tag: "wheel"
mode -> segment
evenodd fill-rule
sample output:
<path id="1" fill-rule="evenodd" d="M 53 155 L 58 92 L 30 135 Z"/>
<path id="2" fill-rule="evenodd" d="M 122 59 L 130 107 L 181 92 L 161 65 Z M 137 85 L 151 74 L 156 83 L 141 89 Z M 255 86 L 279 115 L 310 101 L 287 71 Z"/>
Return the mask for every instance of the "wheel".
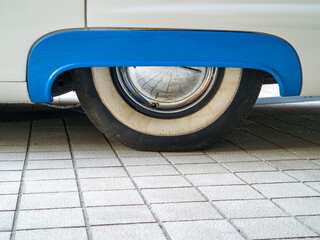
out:
<path id="1" fill-rule="evenodd" d="M 231 131 L 235 129 L 248 114 L 255 102 L 260 91 L 263 79 L 263 74 L 257 70 L 230 68 L 225 69 L 200 67 L 133 67 L 103 68 L 83 68 L 74 70 L 74 81 L 78 97 L 86 113 L 93 123 L 109 138 L 135 149 L 157 151 L 187 151 L 203 149 L 224 139 Z"/>

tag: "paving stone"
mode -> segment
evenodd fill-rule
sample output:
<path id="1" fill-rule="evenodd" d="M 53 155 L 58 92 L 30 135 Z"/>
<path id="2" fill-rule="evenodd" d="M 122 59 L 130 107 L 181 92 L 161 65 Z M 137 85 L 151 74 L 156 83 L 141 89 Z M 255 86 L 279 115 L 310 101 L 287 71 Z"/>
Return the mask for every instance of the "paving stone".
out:
<path id="1" fill-rule="evenodd" d="M 15 181 L 20 181 L 21 179 L 21 175 L 22 171 L 1 171 L 0 174 L 0 182 Z"/>
<path id="2" fill-rule="evenodd" d="M 196 220 L 217 219 L 221 219 L 222 217 L 209 203 L 205 202 L 193 202 L 189 203 L 181 203 L 159 204 L 153 204 L 152 207 L 153 211 L 155 212 L 162 222 L 171 221 L 183 221 Z"/>
<path id="3" fill-rule="evenodd" d="M 231 224 L 224 220 L 209 220 L 205 221 L 198 221 L 176 222 L 168 222 L 164 224 L 170 236 L 175 240 L 192 240 L 196 239 L 207 240 L 212 240 L 217 239 L 215 240 L 227 239 L 229 240 L 244 239 Z"/>
<path id="4" fill-rule="evenodd" d="M 210 199 L 214 201 L 219 200 L 237 200 L 256 199 L 260 199 L 264 198 L 263 196 L 253 189 L 251 187 L 247 186 L 240 185 L 238 186 L 211 186 L 199 187 L 199 189 L 205 193 Z"/>
<path id="5" fill-rule="evenodd" d="M 1 218 L 0 225 L 0 231 L 10 231 L 12 227 L 13 219 L 14 215 L 14 211 L 6 211 L 4 212 L 0 212 L 0 220 Z M 0 234 L 0 239 L 2 239 L 1 236 Z"/>
<path id="6" fill-rule="evenodd" d="M 170 165 L 159 165 L 155 166 L 128 166 L 127 168 L 131 176 L 151 176 L 170 175 L 178 175 L 179 173 L 179 172 L 175 170 L 175 168 Z"/>
<path id="7" fill-rule="evenodd" d="M 285 238 L 304 237 L 310 237 L 318 235 L 311 231 L 293 218 L 285 217 L 287 218 L 273 218 L 241 219 L 233 220 L 234 223 L 248 236 L 253 239 Z"/>
<path id="8" fill-rule="evenodd" d="M 162 155 L 167 157 L 172 156 L 193 156 L 195 157 L 201 155 L 206 155 L 203 152 L 199 151 L 190 151 L 188 152 L 161 152 Z"/>
<path id="9" fill-rule="evenodd" d="M 305 184 L 311 187 L 311 188 L 319 192 L 320 192 L 320 182 L 308 182 Z"/>
<path id="10" fill-rule="evenodd" d="M 96 159 L 76 159 L 77 167 L 79 168 L 96 167 L 107 167 L 118 166 L 122 166 L 117 158 L 104 158 L 100 159 L 98 158 Z"/>
<path id="11" fill-rule="evenodd" d="M 317 216 L 312 216 L 298 217 L 298 219 L 311 228 L 315 231 L 318 231 L 316 232 L 320 233 L 320 217 L 319 215 Z"/>
<path id="12" fill-rule="evenodd" d="M 155 152 L 141 151 L 136 150 L 132 149 L 120 144 L 111 142 L 113 143 L 111 143 L 113 147 L 117 153 L 121 158 L 132 157 L 154 157 L 158 156 L 158 157 L 162 156 L 160 154 Z"/>
<path id="13" fill-rule="evenodd" d="M 25 231 L 21 230 L 16 232 L 16 235 L 15 240 L 23 240 L 27 239 L 38 240 L 55 240 L 59 239 L 68 240 L 86 240 L 87 238 L 86 229 L 82 227 L 80 228 L 62 228 L 48 229 L 26 230 Z"/>
<path id="14" fill-rule="evenodd" d="M 235 174 L 240 177 L 242 179 L 250 184 L 261 183 L 273 183 L 292 182 L 296 182 L 298 181 L 282 172 L 278 171 L 279 172 L 253 172 L 239 173 Z"/>
<path id="15" fill-rule="evenodd" d="M 24 194 L 21 199 L 21 207 L 20 205 L 21 210 L 34 209 L 46 209 L 55 208 L 76 207 L 80 207 L 80 205 L 79 196 L 77 192 L 69 192 L 65 193 L 46 193 L 28 194 Z"/>
<path id="16" fill-rule="evenodd" d="M 101 143 L 93 144 L 92 143 L 72 144 L 72 149 L 75 151 L 88 151 L 105 150 L 111 150 L 110 146 L 105 142 Z"/>
<path id="17" fill-rule="evenodd" d="M 19 189 L 20 185 L 20 182 L 0 182 L 0 195 L 5 194 L 18 194 Z M 0 173 L 1 175 L 1 171 Z"/>
<path id="18" fill-rule="evenodd" d="M 230 152 L 230 153 L 223 154 L 219 153 L 210 153 L 209 156 L 210 156 L 216 161 L 220 163 L 229 162 L 242 162 L 257 161 L 261 161 L 260 159 L 248 153 L 244 152 L 234 153 Z"/>
<path id="19" fill-rule="evenodd" d="M 229 171 L 221 166 L 222 165 L 216 164 L 184 164 L 182 165 L 176 165 L 177 168 L 184 174 L 198 174 L 215 173 L 226 173 Z"/>
<path id="20" fill-rule="evenodd" d="M 210 174 L 192 175 L 188 175 L 187 177 L 191 182 L 197 186 L 208 186 L 213 185 L 211 186 L 218 185 L 238 185 L 245 184 L 245 183 L 233 174 L 229 173 L 225 173 L 227 174 Z"/>
<path id="21" fill-rule="evenodd" d="M 123 205 L 133 205 L 144 204 L 144 203 L 137 191 L 133 190 L 120 190 L 116 191 L 95 191 L 85 192 L 83 193 L 86 205 L 89 207 L 92 206 L 102 206 Z"/>
<path id="22" fill-rule="evenodd" d="M 296 170 L 292 171 L 286 171 L 286 173 L 299 180 L 304 182 L 305 181 L 320 181 L 320 170 Z"/>
<path id="23" fill-rule="evenodd" d="M 101 151 L 73 151 L 74 158 L 104 158 L 115 157 L 114 152 L 112 150 L 108 151 L 104 150 L 99 150 Z"/>
<path id="24" fill-rule="evenodd" d="M 96 178 L 92 179 L 81 179 L 80 182 L 82 191 L 91 191 L 108 190 L 135 189 L 135 188 L 130 179 L 131 178 Z"/>
<path id="25" fill-rule="evenodd" d="M 318 197 L 311 197 L 307 198 L 294 198 L 282 199 L 278 199 L 272 200 L 286 210 L 288 212 L 294 215 L 311 215 L 320 214 L 320 198 Z"/>
<path id="26" fill-rule="evenodd" d="M 11 232 L 0 232 L 0 239 L 3 240 L 9 240 L 10 238 Z"/>
<path id="27" fill-rule="evenodd" d="M 314 169 L 320 169 L 320 165 L 317 164 L 309 160 L 292 160 L 290 161 L 269 161 L 269 163 L 273 165 L 282 170 L 293 170 Z"/>
<path id="28" fill-rule="evenodd" d="M 83 227 L 85 226 L 83 218 L 82 209 L 80 208 L 71 208 L 67 209 L 57 209 L 43 210 L 21 211 L 19 212 L 19 216 L 17 220 L 17 230 L 26 229 L 39 229 L 43 228 L 76 227 Z"/>
<path id="29" fill-rule="evenodd" d="M 287 216 L 283 211 L 270 201 L 268 200 L 243 200 L 239 201 L 221 201 L 215 202 L 215 205 L 229 218 L 245 218 L 264 217 L 268 217 Z"/>
<path id="30" fill-rule="evenodd" d="M 275 184 L 258 184 L 254 185 L 255 188 L 259 190 L 262 194 L 270 198 L 274 198 L 293 197 L 297 197 L 316 196 L 320 196 L 320 193 L 318 193 L 305 185 L 301 183 L 279 183 Z"/>
<path id="31" fill-rule="evenodd" d="M 170 162 L 174 164 L 191 164 L 208 163 L 214 163 L 215 161 L 211 158 L 205 155 L 199 155 L 195 157 L 196 156 L 190 155 L 186 155 L 188 156 L 169 156 L 167 157 Z"/>
<path id="32" fill-rule="evenodd" d="M 17 199 L 17 195 L 0 195 L 0 211 L 4 210 L 8 211 L 11 210 L 15 210 L 16 206 Z"/>
<path id="33" fill-rule="evenodd" d="M 154 218 L 146 205 L 139 205 L 137 206 L 125 206 L 103 207 L 91 207 L 87 209 L 91 225 L 101 225 L 118 224 L 141 223 L 149 223 L 156 222 Z"/>
<path id="34" fill-rule="evenodd" d="M 23 153 L 1 153 L 0 156 L 0 161 L 11 161 L 9 160 L 17 161 L 21 160 L 21 161 L 25 159 L 25 155 L 27 154 Z"/>
<path id="35" fill-rule="evenodd" d="M 179 187 L 189 187 L 192 185 L 186 181 L 182 176 L 145 176 L 143 177 L 134 177 L 135 182 L 137 183 L 140 189 L 153 188 L 160 188 Z"/>
<path id="36" fill-rule="evenodd" d="M 52 144 L 52 141 L 50 140 L 49 139 L 48 144 L 30 144 L 29 151 L 30 152 L 65 152 L 69 151 L 69 147 L 67 141 L 56 140 L 61 143 L 58 146 L 57 142 L 56 144 Z M 44 132 L 43 134 L 48 134 Z"/>
<path id="37" fill-rule="evenodd" d="M 0 145 L 0 152 L 3 153 L 16 153 L 20 152 L 25 153 L 26 151 L 26 147 L 27 149 L 26 145 Z"/>
<path id="38" fill-rule="evenodd" d="M 134 224 L 120 225 L 98 226 L 92 226 L 93 236 L 95 240 L 105 240 L 108 235 L 108 239 L 113 240 L 123 239 L 130 240 L 141 240 L 145 239 L 160 240 L 164 240 L 166 239 L 160 228 L 157 224 L 149 223 L 151 224 Z"/>
<path id="39" fill-rule="evenodd" d="M 30 170 L 26 171 L 25 175 L 25 179 L 26 181 L 35 180 L 49 180 L 68 179 L 75 179 L 74 170 L 72 169 L 52 169 L 48 170 Z"/>
<path id="40" fill-rule="evenodd" d="M 39 161 L 29 161 L 27 167 L 28 170 L 47 169 L 66 169 L 68 168 L 73 169 L 73 165 L 71 160 L 43 160 Z"/>
<path id="41" fill-rule="evenodd" d="M 0 171 L 17 170 L 21 170 L 23 169 L 24 161 L 1 161 L 0 164 Z"/>
<path id="42" fill-rule="evenodd" d="M 168 188 L 164 189 L 146 189 L 142 190 L 142 193 L 150 203 L 161 203 L 180 202 L 186 202 L 201 201 L 205 201 L 205 199 L 193 188 Z"/>
<path id="43" fill-rule="evenodd" d="M 263 160 L 286 160 L 297 159 L 301 159 L 302 157 L 298 155 L 288 151 L 281 151 L 283 150 L 277 151 L 272 150 L 268 151 L 254 151 L 254 150 L 250 153 L 257 157 Z"/>
<path id="44" fill-rule="evenodd" d="M 137 157 L 123 158 L 121 159 L 125 165 L 129 166 L 142 165 L 167 165 L 169 164 L 167 160 L 165 158 L 158 156 L 154 157 Z"/>
<path id="45" fill-rule="evenodd" d="M 108 150 L 101 150 L 97 151 L 73 151 L 74 158 L 78 159 L 85 158 L 85 159 L 92 158 L 104 158 L 115 157 L 115 155 L 113 151 L 112 150 L 106 151 Z"/>
<path id="46" fill-rule="evenodd" d="M 266 171 L 270 171 L 275 170 L 277 169 L 268 164 L 264 162 L 237 162 L 235 163 L 223 163 L 223 167 L 224 166 L 234 172 L 249 172 Z"/>
<path id="47" fill-rule="evenodd" d="M 75 180 L 47 180 L 45 181 L 25 181 L 24 186 L 24 193 L 48 193 L 67 192 L 77 192 L 77 185 Z"/>
<path id="48" fill-rule="evenodd" d="M 55 159 L 57 160 L 68 159 L 66 160 L 71 159 L 71 155 L 69 151 L 61 152 L 55 151 L 57 152 L 29 152 L 29 153 L 28 157 L 29 161 L 32 160 L 44 160 Z"/>
<path id="49" fill-rule="evenodd" d="M 296 153 L 308 159 L 319 159 L 319 149 L 315 150 L 311 150 L 307 151 L 303 149 L 306 149 L 304 148 L 301 150 L 295 150 Z M 317 148 L 319 147 L 318 145 Z"/>
<path id="50" fill-rule="evenodd" d="M 127 175 L 123 168 L 117 167 L 105 167 L 103 168 L 80 168 L 78 169 L 79 177 L 82 178 L 96 178 L 101 177 L 99 178 L 116 177 L 127 177 Z"/>

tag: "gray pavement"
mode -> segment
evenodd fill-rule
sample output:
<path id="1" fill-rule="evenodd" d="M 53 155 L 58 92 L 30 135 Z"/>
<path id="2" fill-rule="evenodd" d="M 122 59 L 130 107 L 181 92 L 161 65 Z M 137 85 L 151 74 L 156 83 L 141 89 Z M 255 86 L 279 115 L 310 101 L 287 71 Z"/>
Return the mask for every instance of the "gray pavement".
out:
<path id="1" fill-rule="evenodd" d="M 133 150 L 112 142 L 104 137 L 90 122 L 84 115 L 62 115 L 51 119 L 0 122 L 0 240 L 12 239 L 45 240 L 58 239 L 124 239 L 128 240 L 137 239 L 155 240 L 160 239 L 184 240 L 217 239 L 320 239 L 320 102 L 304 102 L 298 103 L 267 105 L 257 105 L 249 117 L 226 141 L 203 152 L 142 152 Z M 41 111 L 56 111 L 41 105 L 0 105 L 0 111 L 10 117 L 10 112 Z"/>

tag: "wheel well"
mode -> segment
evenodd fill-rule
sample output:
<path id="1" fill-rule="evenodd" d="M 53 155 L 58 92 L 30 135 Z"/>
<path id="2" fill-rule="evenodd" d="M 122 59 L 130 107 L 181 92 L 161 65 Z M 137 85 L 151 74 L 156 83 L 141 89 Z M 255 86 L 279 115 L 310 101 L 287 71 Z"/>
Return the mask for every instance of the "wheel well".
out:
<path id="1" fill-rule="evenodd" d="M 55 80 L 52 86 L 51 92 L 51 96 L 53 97 L 61 95 L 69 92 L 74 90 L 75 89 L 73 81 L 73 71 L 75 70 L 69 70 L 60 74 Z"/>

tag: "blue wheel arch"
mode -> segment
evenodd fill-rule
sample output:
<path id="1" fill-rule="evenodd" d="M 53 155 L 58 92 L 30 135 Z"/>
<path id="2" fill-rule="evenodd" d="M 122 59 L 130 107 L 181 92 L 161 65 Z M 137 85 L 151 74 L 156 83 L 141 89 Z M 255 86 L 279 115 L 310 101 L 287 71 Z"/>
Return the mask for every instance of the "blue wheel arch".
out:
<path id="1" fill-rule="evenodd" d="M 210 31 L 176 31 L 132 30 L 78 30 L 76 31 L 67 31 L 49 35 L 39 40 L 30 51 L 27 68 L 27 79 L 30 98 L 32 102 L 52 102 L 51 89 L 54 81 L 58 75 L 65 71 L 76 68 L 89 67 L 141 66 L 204 66 L 250 68 L 262 70 L 270 73 L 275 77 L 280 86 L 281 96 L 296 96 L 300 94 L 302 81 L 301 68 L 298 56 L 292 46 L 286 42 L 274 36 L 254 33 Z"/>

